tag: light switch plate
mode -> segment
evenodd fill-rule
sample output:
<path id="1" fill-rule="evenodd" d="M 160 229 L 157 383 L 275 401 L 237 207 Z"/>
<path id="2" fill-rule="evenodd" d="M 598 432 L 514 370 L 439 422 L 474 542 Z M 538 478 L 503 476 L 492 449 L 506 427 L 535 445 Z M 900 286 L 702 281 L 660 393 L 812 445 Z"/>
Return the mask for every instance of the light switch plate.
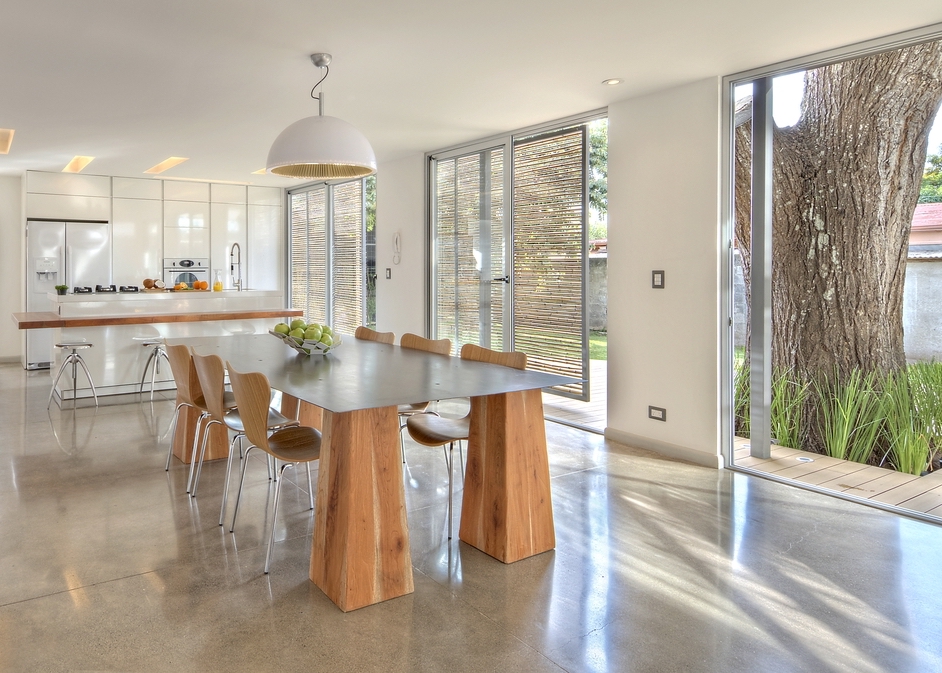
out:
<path id="1" fill-rule="evenodd" d="M 387 279 L 391 279 L 391 268 L 386 268 L 385 277 Z"/>
<path id="2" fill-rule="evenodd" d="M 665 270 L 652 270 L 652 288 L 657 289 L 664 289 L 665 285 Z"/>
<path id="3" fill-rule="evenodd" d="M 667 409 L 653 406 L 648 406 L 648 417 L 651 419 L 666 422 L 666 410 Z"/>

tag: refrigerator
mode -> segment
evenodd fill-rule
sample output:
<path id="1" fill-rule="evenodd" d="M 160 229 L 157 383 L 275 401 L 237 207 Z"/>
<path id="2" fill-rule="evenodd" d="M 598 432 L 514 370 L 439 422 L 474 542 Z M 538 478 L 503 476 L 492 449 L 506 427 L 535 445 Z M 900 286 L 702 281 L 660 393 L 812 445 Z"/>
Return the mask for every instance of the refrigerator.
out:
<path id="1" fill-rule="evenodd" d="M 112 281 L 112 251 L 110 229 L 108 222 L 76 222 L 27 220 L 27 249 L 26 310 L 30 312 L 43 311 L 57 312 L 56 303 L 48 298 L 49 293 L 55 294 L 55 285 L 67 285 L 70 293 L 75 286 L 93 288 L 97 285 L 110 285 Z M 25 368 L 30 369 L 49 368 L 52 350 L 52 329 L 26 330 Z"/>

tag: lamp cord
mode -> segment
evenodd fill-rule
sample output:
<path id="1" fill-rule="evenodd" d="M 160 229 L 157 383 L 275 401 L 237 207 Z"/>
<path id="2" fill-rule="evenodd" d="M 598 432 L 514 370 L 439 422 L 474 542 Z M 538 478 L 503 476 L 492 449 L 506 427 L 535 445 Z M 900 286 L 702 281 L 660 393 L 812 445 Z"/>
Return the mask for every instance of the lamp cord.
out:
<path id="1" fill-rule="evenodd" d="M 319 97 L 314 95 L 316 89 L 327 77 L 329 73 L 329 66 L 324 66 L 325 72 L 324 76 L 315 84 L 311 91 L 311 95 L 312 99 L 319 100 Z"/>

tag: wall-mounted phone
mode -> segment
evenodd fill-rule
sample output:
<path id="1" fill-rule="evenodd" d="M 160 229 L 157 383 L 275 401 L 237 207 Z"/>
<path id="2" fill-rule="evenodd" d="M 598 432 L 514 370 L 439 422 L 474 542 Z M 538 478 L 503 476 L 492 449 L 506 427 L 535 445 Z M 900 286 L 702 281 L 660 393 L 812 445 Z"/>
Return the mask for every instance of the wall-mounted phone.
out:
<path id="1" fill-rule="evenodd" d="M 401 234 L 399 231 L 395 231 L 392 238 L 393 252 L 393 263 L 397 265 L 401 262 Z"/>
<path id="2" fill-rule="evenodd" d="M 38 257 L 34 259 L 34 270 L 41 280 L 50 280 L 58 274 L 59 268 L 59 261 L 58 257 Z"/>

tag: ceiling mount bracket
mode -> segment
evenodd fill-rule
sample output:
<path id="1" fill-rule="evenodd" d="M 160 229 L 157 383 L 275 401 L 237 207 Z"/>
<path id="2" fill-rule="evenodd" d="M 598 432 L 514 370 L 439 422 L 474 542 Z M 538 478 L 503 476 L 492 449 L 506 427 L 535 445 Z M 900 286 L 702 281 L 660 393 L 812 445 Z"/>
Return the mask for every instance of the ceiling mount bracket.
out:
<path id="1" fill-rule="evenodd" d="M 320 68 L 327 67 L 330 63 L 332 59 L 331 54 L 327 53 L 314 53 L 310 55 L 311 62 L 317 67 Z"/>

